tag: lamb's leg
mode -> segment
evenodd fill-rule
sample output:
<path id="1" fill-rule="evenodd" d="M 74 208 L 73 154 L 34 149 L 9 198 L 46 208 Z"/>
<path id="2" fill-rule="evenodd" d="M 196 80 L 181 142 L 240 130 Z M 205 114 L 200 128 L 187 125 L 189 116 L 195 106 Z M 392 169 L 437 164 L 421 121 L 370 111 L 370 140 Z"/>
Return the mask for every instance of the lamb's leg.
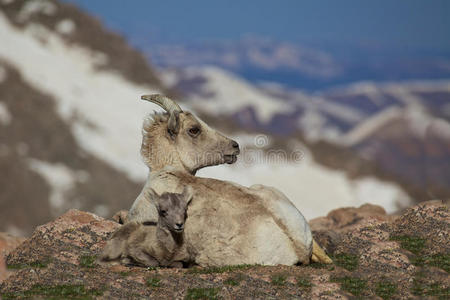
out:
<path id="1" fill-rule="evenodd" d="M 119 260 L 124 251 L 124 245 L 126 241 L 122 239 L 118 238 L 114 238 L 114 239 L 109 240 L 106 245 L 99 257 L 99 261 L 102 262 L 114 261 Z"/>
<path id="2" fill-rule="evenodd" d="M 129 255 L 133 260 L 142 265 L 148 267 L 157 267 L 159 266 L 159 262 L 155 259 L 147 254 L 146 252 L 141 249 L 132 249 L 134 250 L 130 251 Z"/>
<path id="3" fill-rule="evenodd" d="M 326 264 L 330 264 L 334 262 L 330 259 L 330 258 L 315 240 L 313 238 L 313 247 L 311 261 L 313 262 L 317 262 Z"/>

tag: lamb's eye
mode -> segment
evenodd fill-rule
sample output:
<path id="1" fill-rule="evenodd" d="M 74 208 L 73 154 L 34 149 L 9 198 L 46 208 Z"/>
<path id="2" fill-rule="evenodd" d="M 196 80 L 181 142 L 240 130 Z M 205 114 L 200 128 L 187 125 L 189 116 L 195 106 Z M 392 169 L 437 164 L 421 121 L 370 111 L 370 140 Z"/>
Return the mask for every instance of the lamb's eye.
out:
<path id="1" fill-rule="evenodd" d="M 200 132 L 200 128 L 198 127 L 193 127 L 188 130 L 189 135 L 193 136 L 197 136 Z"/>
<path id="2" fill-rule="evenodd" d="M 167 214 L 167 211 L 165 210 L 161 210 L 160 213 L 163 217 L 164 216 Z"/>

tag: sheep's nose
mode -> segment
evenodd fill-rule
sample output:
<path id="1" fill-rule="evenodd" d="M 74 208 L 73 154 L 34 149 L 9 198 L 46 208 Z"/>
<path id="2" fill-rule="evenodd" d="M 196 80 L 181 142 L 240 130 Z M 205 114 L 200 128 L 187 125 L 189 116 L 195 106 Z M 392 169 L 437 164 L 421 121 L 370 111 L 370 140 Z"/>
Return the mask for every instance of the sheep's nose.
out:
<path id="1" fill-rule="evenodd" d="M 239 150 L 239 144 L 235 141 L 233 140 L 231 143 L 232 147 L 237 150 Z"/>
<path id="2" fill-rule="evenodd" d="M 177 223 L 175 224 L 178 228 L 182 228 L 183 227 L 183 223 Z"/>

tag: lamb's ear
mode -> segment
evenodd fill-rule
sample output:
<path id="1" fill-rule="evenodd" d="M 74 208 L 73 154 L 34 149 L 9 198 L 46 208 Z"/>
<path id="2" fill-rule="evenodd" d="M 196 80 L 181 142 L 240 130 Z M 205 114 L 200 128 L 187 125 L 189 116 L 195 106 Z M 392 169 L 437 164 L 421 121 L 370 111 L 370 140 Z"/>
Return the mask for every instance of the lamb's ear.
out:
<path id="1" fill-rule="evenodd" d="M 171 137 L 173 138 L 178 134 L 180 125 L 179 118 L 179 112 L 177 111 L 175 111 L 170 114 L 168 122 L 168 131 Z"/>
<path id="2" fill-rule="evenodd" d="M 192 187 L 188 185 L 189 186 L 185 186 L 182 193 L 184 197 L 186 203 L 188 206 L 193 197 L 194 193 L 194 191 Z"/>

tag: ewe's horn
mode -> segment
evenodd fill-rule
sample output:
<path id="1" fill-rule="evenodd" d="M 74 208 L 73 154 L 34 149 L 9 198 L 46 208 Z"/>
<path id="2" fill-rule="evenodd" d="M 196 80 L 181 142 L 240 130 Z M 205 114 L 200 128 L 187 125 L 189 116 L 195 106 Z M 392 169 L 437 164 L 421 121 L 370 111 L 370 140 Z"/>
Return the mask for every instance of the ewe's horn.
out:
<path id="1" fill-rule="evenodd" d="M 163 95 L 159 94 L 154 94 L 150 95 L 145 95 L 141 96 L 141 99 L 144 100 L 154 103 L 158 105 L 171 114 L 176 111 L 180 113 L 182 110 L 178 104 L 176 102 L 169 98 Z"/>

